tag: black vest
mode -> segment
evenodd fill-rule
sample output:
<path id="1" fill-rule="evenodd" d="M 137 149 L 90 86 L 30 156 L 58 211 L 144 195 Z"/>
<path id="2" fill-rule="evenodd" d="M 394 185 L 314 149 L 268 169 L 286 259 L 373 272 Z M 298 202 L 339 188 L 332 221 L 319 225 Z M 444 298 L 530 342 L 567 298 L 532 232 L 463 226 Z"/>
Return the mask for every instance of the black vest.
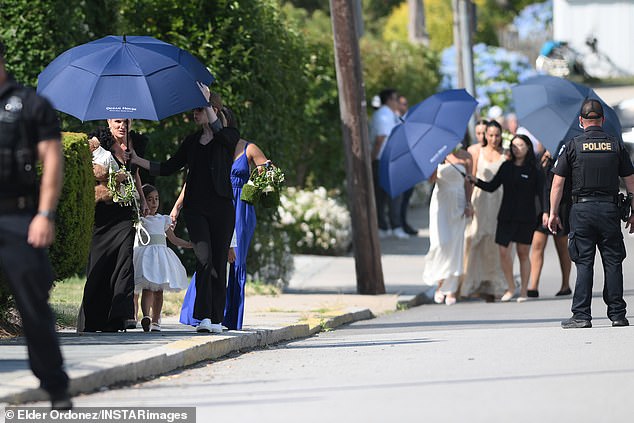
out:
<path id="1" fill-rule="evenodd" d="M 18 195 L 36 195 L 37 189 L 36 154 L 24 116 L 24 108 L 28 93 L 24 87 L 15 87 L 6 92 L 0 100 L 0 183 L 3 187 L 2 192 Z"/>
<path id="2" fill-rule="evenodd" d="M 591 130 L 574 138 L 572 143 L 575 153 L 575 159 L 572 165 L 572 194 L 580 196 L 597 195 L 616 195 L 619 191 L 619 170 L 620 158 L 619 154 L 621 146 L 617 139 L 602 131 Z"/>

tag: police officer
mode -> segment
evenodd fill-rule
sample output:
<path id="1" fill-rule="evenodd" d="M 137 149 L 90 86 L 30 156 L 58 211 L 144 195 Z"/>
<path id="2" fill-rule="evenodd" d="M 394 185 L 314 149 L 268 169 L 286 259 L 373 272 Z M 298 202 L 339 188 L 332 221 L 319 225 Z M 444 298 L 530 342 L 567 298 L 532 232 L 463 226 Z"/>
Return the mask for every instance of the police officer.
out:
<path id="1" fill-rule="evenodd" d="M 4 47 L 0 41 L 0 266 L 6 275 L 20 314 L 27 343 L 31 369 L 40 382 L 41 387 L 50 394 L 52 409 L 70 409 L 72 405 L 68 391 L 68 378 L 63 368 L 63 361 L 56 333 L 54 316 L 48 304 L 48 295 L 54 279 L 46 248 L 53 242 L 55 211 L 61 190 L 63 159 L 60 138 L 60 128 L 56 113 L 46 100 L 37 96 L 33 90 L 22 87 L 5 70 Z M 42 175 L 40 184 L 36 176 L 36 161 L 42 161 Z"/>
<path id="2" fill-rule="evenodd" d="M 602 104 L 596 100 L 585 100 L 580 111 L 579 121 L 585 132 L 564 144 L 552 170 L 554 174 L 550 199 L 551 205 L 548 226 L 553 234 L 562 226 L 557 212 L 562 195 L 565 178 L 571 178 L 573 201 L 570 217 L 569 250 L 571 258 L 578 270 L 572 306 L 572 317 L 560 323 L 564 329 L 592 327 L 591 304 L 593 280 L 593 267 L 596 248 L 600 251 L 605 273 L 603 298 L 607 306 L 607 314 L 614 326 L 629 326 L 626 316 L 626 304 L 623 298 L 623 285 L 622 262 L 626 255 L 620 224 L 620 211 L 618 205 L 619 177 L 623 178 L 628 192 L 634 192 L 634 168 L 622 142 L 603 131 L 604 114 Z M 634 233 L 634 216 L 630 216 L 626 226 L 630 233 Z"/>

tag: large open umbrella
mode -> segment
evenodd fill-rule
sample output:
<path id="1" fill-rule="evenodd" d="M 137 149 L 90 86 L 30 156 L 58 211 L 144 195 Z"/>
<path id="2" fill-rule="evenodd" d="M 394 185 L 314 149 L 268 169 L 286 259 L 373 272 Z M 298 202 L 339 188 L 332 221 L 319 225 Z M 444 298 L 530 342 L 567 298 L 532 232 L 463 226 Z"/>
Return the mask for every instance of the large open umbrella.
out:
<path id="1" fill-rule="evenodd" d="M 580 133 L 578 119 L 581 106 L 586 97 L 599 100 L 603 104 L 606 120 L 603 128 L 612 135 L 621 138 L 621 126 L 615 113 L 591 88 L 562 78 L 545 75 L 540 75 L 527 79 L 522 83 L 512 87 L 513 102 L 518 120 L 521 126 L 526 127 L 549 151 L 554 152 L 560 141 Z"/>
<path id="2" fill-rule="evenodd" d="M 157 120 L 207 104 L 197 85 L 197 80 L 208 85 L 215 80 L 206 67 L 190 54 L 175 46 L 148 36 L 109 36 L 73 48 L 63 53 L 47 66 L 38 78 L 38 94 L 48 98 L 56 109 L 74 116 L 83 121 L 113 118 L 132 118 Z"/>
<path id="3" fill-rule="evenodd" d="M 403 123 L 395 127 L 386 141 L 386 146 L 379 163 L 379 178 L 380 184 L 389 195 L 394 197 L 410 188 L 419 182 L 428 179 L 440 163 L 464 137 L 469 119 L 473 113 L 477 104 L 476 100 L 463 89 L 445 91 L 435 94 L 414 106 L 409 111 Z"/>

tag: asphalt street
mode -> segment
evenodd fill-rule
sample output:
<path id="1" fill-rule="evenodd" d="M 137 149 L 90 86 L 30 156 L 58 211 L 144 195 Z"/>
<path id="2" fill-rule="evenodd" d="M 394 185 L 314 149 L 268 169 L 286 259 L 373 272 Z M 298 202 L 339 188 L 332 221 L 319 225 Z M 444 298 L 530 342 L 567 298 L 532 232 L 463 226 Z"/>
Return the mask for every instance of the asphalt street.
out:
<path id="1" fill-rule="evenodd" d="M 354 324 L 310 338 L 235 355 L 215 362 L 209 362 L 144 383 L 77 397 L 77 406 L 196 406 L 198 421 L 271 422 L 305 421 L 310 422 L 367 422 L 424 420 L 434 422 L 589 422 L 630 421 L 632 414 L 629 402 L 634 386 L 634 327 L 611 328 L 600 294 L 602 287 L 601 268 L 597 265 L 592 329 L 562 330 L 559 322 L 569 316 L 570 298 L 556 298 L 549 295 L 524 303 L 503 303 L 463 302 L 453 306 L 427 305 Z M 631 256 L 626 261 L 626 301 L 634 307 Z M 559 273 L 550 259 L 543 276 L 544 284 L 558 286 Z M 634 250 L 633 239 L 626 235 L 630 255 Z"/>

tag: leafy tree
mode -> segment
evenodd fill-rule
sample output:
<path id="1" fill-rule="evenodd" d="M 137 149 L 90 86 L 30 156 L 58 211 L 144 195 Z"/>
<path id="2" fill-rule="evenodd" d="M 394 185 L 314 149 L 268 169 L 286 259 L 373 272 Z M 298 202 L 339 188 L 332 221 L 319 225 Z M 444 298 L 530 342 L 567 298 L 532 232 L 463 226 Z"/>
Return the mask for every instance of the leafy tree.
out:
<path id="1" fill-rule="evenodd" d="M 0 37 L 7 46 L 8 51 L 7 56 L 8 68 L 21 83 L 36 86 L 38 75 L 57 55 L 74 46 L 92 40 L 95 29 L 103 29 L 113 9 L 108 1 L 87 2 L 80 0 L 0 0 Z M 103 8 L 99 11 L 95 10 L 96 5 Z"/>
<path id="2" fill-rule="evenodd" d="M 370 98 L 386 87 L 393 87 L 409 98 L 410 104 L 418 102 L 436 92 L 440 81 L 439 66 L 439 58 L 437 54 L 424 46 L 418 46 L 402 41 L 394 41 L 387 43 L 375 38 L 369 37 L 363 39 L 361 45 L 366 91 L 366 98 Z"/>

